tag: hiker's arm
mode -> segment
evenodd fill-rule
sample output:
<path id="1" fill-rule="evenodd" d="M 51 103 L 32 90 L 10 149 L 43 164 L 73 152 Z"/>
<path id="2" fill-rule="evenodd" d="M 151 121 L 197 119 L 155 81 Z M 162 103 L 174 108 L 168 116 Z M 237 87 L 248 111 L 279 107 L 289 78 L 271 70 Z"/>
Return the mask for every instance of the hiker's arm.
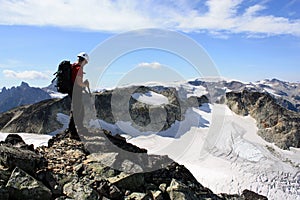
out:
<path id="1" fill-rule="evenodd" d="M 89 88 L 89 81 L 87 79 L 84 81 L 85 87 Z"/>
<path id="2" fill-rule="evenodd" d="M 89 82 L 90 81 L 86 80 L 83 82 L 81 77 L 77 76 L 75 81 L 77 82 L 75 83 L 81 87 L 89 87 Z"/>

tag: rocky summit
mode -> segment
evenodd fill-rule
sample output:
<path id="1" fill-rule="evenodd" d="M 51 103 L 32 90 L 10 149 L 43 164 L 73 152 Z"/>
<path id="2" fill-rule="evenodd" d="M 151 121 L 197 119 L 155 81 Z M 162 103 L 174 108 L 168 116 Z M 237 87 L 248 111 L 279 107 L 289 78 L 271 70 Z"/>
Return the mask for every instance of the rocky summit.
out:
<path id="1" fill-rule="evenodd" d="M 200 184 L 188 170 L 184 166 L 177 163 L 165 156 L 148 155 L 146 149 L 141 149 L 131 144 L 127 143 L 125 139 L 120 136 L 113 136 L 105 130 L 96 132 L 88 131 L 80 135 L 81 141 L 70 139 L 66 133 L 61 133 L 52 138 L 47 145 L 33 149 L 31 145 L 25 144 L 23 140 L 16 135 L 9 135 L 5 141 L 0 144 L 0 200 L 39 199 L 54 199 L 58 200 L 69 199 L 87 200 L 106 199 L 146 200 L 151 199 L 161 200 L 208 199 L 265 199 L 267 198 L 245 189 L 241 195 L 215 194 L 209 189 Z"/>

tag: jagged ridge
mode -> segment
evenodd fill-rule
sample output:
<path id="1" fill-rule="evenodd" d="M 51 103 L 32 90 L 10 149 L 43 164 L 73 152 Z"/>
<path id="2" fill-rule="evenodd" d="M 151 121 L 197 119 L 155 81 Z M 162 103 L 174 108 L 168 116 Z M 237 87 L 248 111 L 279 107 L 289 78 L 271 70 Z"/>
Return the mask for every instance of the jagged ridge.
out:
<path id="1" fill-rule="evenodd" d="M 13 87 L 9 89 L 3 88 L 2 89 L 0 93 L 0 113 L 4 112 L 16 107 L 24 105 L 32 104 L 46 99 L 50 99 L 51 97 L 48 93 L 39 88 L 30 87 L 27 83 L 23 82 L 22 82 L 20 86 L 16 87 Z"/>

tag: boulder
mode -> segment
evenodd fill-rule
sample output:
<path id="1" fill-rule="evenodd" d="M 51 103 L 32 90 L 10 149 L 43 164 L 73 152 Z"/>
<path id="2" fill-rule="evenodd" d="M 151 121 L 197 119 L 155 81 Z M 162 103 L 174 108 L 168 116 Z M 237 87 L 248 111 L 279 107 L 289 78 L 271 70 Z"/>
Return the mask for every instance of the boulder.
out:
<path id="1" fill-rule="evenodd" d="M 13 146 L 17 144 L 23 145 L 26 144 L 20 135 L 16 134 L 9 134 L 6 138 L 4 142 L 4 143 L 13 145 Z"/>
<path id="2" fill-rule="evenodd" d="M 127 174 L 123 172 L 120 173 L 120 174 L 114 177 L 112 177 L 108 179 L 111 184 L 115 185 L 119 188 L 122 188 L 123 190 L 138 191 L 143 191 L 145 184 L 144 174 L 140 173 L 131 174 Z"/>
<path id="3" fill-rule="evenodd" d="M 76 200 L 96 200 L 98 199 L 98 195 L 96 191 L 88 185 L 84 184 L 82 181 L 78 181 L 75 179 L 73 179 L 73 181 L 68 183 L 64 185 L 63 190 L 64 194 L 68 197 L 72 198 Z"/>
<path id="4" fill-rule="evenodd" d="M 33 174 L 37 169 L 41 168 L 46 165 L 47 165 L 46 160 L 40 155 L 39 155 L 32 151 L 4 145 L 0 145 L 0 162 L 3 166 L 7 167 L 11 170 L 12 170 L 16 167 L 18 167 L 22 169 L 28 173 Z"/>
<path id="5" fill-rule="evenodd" d="M 200 198 L 195 194 L 197 193 L 192 192 L 186 185 L 179 181 L 174 179 L 173 178 L 170 185 L 167 189 L 167 191 L 169 195 L 171 200 L 179 200 L 177 199 L 184 200 L 197 200 Z"/>
<path id="6" fill-rule="evenodd" d="M 125 200 L 134 200 L 132 199 L 137 200 L 151 200 L 153 199 L 152 195 L 144 193 L 133 192 L 135 193 L 131 193 L 129 196 L 125 197 Z"/>
<path id="7" fill-rule="evenodd" d="M 10 134 L 6 137 L 5 141 L 1 141 L 0 144 L 5 145 L 10 147 L 13 146 L 11 147 L 16 147 L 21 149 L 26 150 L 34 151 L 34 145 L 32 144 L 29 145 L 25 143 L 21 136 L 17 134 Z"/>
<path id="8" fill-rule="evenodd" d="M 50 189 L 49 189 L 42 183 L 38 181 L 34 178 L 21 169 L 17 167 L 16 167 L 12 173 L 12 174 L 6 186 L 8 188 L 9 192 L 10 199 L 21 200 L 25 199 L 38 200 L 42 199 L 45 200 L 50 200 L 52 195 Z"/>
<path id="9" fill-rule="evenodd" d="M 268 198 L 262 195 L 260 195 L 252 191 L 248 190 L 244 190 L 242 193 L 242 195 L 245 199 L 246 200 L 254 200 L 252 199 L 259 200 L 268 200 Z"/>

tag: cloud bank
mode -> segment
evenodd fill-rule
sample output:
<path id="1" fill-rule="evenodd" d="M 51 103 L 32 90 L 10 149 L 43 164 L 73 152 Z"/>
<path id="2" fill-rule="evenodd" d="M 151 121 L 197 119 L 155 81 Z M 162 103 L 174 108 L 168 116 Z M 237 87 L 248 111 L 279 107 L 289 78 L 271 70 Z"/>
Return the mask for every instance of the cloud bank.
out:
<path id="1" fill-rule="evenodd" d="M 151 63 L 145 62 L 141 63 L 140 62 L 137 66 L 139 67 L 148 68 L 156 69 L 160 69 L 163 65 L 158 62 L 153 62 Z"/>
<path id="2" fill-rule="evenodd" d="M 5 25 L 23 25 L 46 26 L 53 26 L 77 28 L 94 31 L 121 32 L 141 28 L 163 28 L 187 32 L 206 32 L 218 35 L 242 33 L 249 35 L 263 35 L 265 36 L 285 34 L 300 37 L 300 19 L 292 19 L 286 16 L 276 16 L 272 13 L 263 12 L 269 7 L 255 1 L 229 0 L 205 0 L 207 1 L 183 0 L 174 1 L 168 0 L 163 1 L 115 0 L 88 0 L 84 1 L 80 0 L 20 0 L 16 1 L 4 0 L 0 0 L 0 24 Z"/>
<path id="3" fill-rule="evenodd" d="M 49 75 L 46 74 L 41 72 L 35 71 L 30 71 L 16 72 L 12 70 L 3 70 L 3 73 L 5 77 L 10 78 L 25 80 L 45 80 L 49 79 Z"/>

